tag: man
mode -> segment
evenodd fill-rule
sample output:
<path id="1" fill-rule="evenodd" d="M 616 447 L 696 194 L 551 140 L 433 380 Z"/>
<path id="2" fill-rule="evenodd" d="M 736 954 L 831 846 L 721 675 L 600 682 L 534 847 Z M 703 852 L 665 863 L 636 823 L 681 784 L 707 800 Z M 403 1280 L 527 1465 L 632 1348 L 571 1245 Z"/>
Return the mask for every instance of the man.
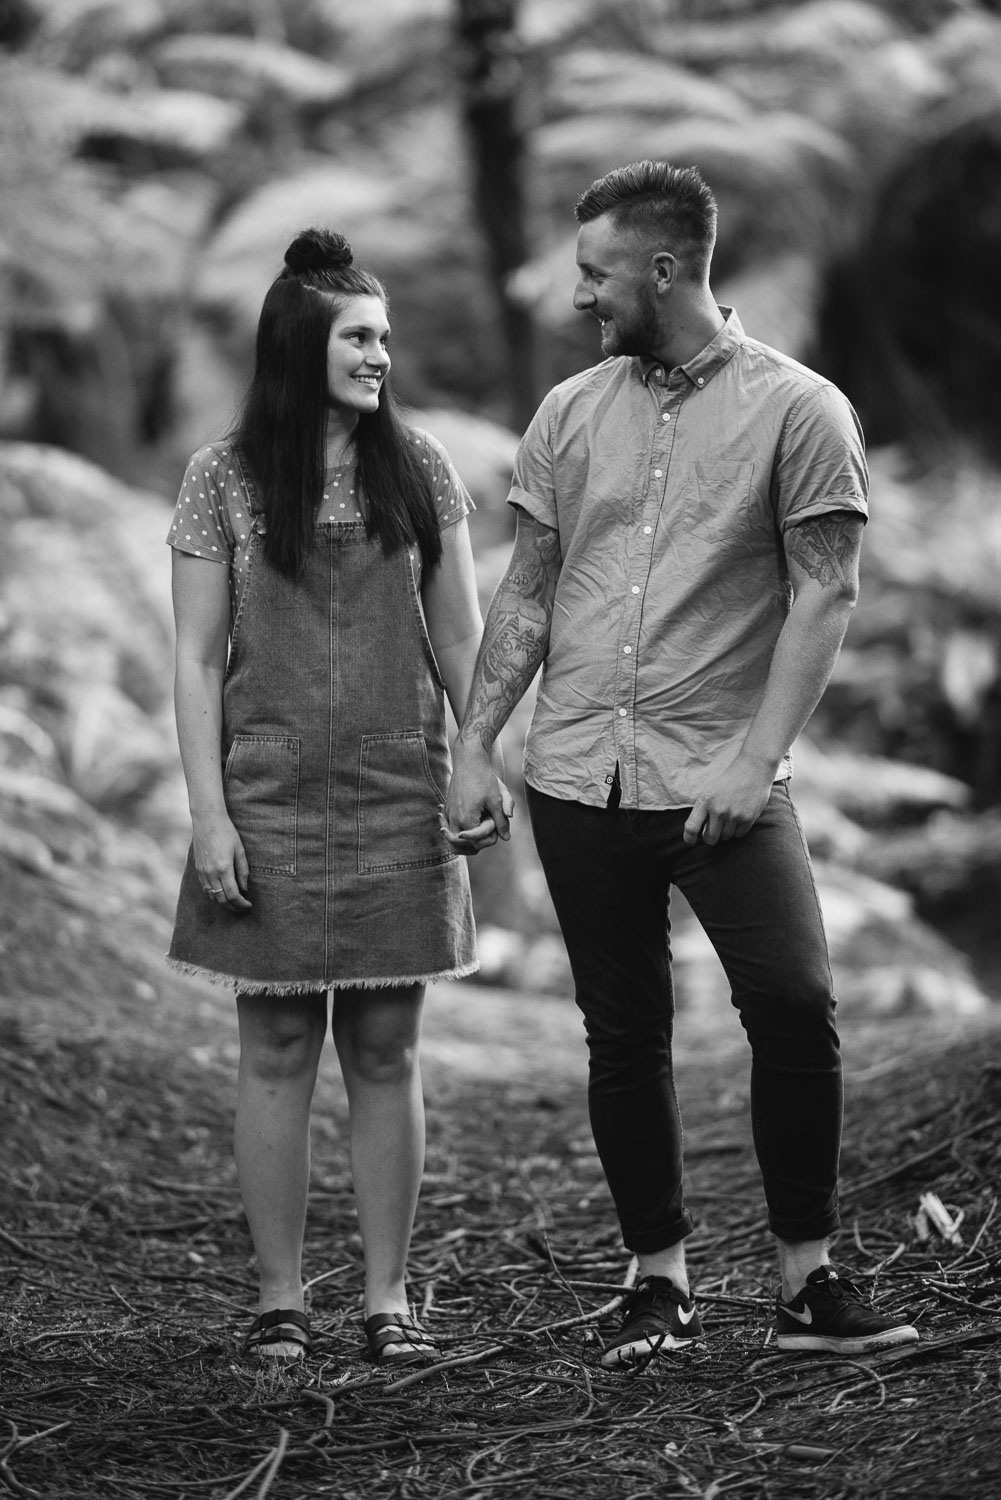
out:
<path id="1" fill-rule="evenodd" d="M 697 170 L 646 160 L 611 172 L 580 196 L 575 308 L 600 320 L 604 361 L 551 390 L 520 444 L 510 498 L 519 518 L 512 559 L 489 612 L 446 807 L 450 839 L 491 817 L 501 837 L 510 836 L 502 787 L 489 767 L 490 747 L 541 664 L 543 673 L 525 753 L 527 797 L 535 838 L 568 951 L 589 1043 L 589 1109 L 595 1141 L 638 1276 L 602 1363 L 627 1364 L 701 1336 L 682 1245 L 694 1225 L 682 1197 L 682 1134 L 670 1060 L 673 1016 L 668 913 L 671 884 L 682 890 L 722 960 L 752 1050 L 751 1125 L 782 1276 L 776 1304 L 778 1347 L 853 1353 L 918 1338 L 915 1328 L 877 1312 L 830 1264 L 827 1241 L 837 1226 L 842 1084 L 831 973 L 812 870 L 788 789 L 789 751 L 828 683 L 856 598 L 868 483 L 861 431 L 846 398 L 822 377 L 745 335 L 735 311 L 717 306 L 708 282 L 717 204 Z"/>

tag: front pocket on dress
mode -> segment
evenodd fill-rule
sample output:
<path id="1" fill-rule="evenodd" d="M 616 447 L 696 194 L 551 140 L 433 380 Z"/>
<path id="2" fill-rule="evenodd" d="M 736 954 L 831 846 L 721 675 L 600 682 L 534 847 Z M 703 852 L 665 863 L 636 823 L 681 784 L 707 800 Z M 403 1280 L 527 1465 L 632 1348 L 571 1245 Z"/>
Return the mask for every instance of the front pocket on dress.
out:
<path id="1" fill-rule="evenodd" d="M 444 839 L 439 820 L 445 796 L 433 778 L 425 736 L 419 730 L 361 736 L 359 767 L 358 832 L 358 873 L 371 874 L 442 864 L 458 857 Z"/>
<path id="2" fill-rule="evenodd" d="M 224 787 L 227 810 L 241 837 L 253 877 L 288 877 L 296 874 L 297 809 L 299 777 L 299 741 L 297 737 L 254 735 L 237 735 L 232 742 L 225 768 Z"/>

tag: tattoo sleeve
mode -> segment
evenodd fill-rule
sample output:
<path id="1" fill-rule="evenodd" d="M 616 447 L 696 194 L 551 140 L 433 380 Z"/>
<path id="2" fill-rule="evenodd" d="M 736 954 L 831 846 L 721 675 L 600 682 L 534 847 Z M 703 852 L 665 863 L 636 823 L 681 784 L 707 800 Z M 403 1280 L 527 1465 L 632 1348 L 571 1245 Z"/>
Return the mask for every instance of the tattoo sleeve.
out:
<path id="1" fill-rule="evenodd" d="M 479 740 L 485 750 L 489 750 L 513 709 L 527 690 L 547 651 L 555 592 L 562 560 L 557 532 L 520 513 L 514 554 L 488 611 L 468 705 L 461 730 L 464 740 Z"/>
<path id="2" fill-rule="evenodd" d="M 858 559 L 864 522 L 861 516 L 851 512 L 834 512 L 792 526 L 786 534 L 785 549 L 789 563 L 825 587 L 852 588 L 857 585 Z"/>

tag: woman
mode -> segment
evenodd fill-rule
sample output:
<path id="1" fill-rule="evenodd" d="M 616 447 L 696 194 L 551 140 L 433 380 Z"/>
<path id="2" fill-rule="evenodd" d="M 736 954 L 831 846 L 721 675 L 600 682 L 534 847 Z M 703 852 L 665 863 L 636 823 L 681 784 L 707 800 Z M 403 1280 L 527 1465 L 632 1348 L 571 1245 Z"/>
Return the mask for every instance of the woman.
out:
<path id="1" fill-rule="evenodd" d="M 440 828 L 449 768 L 443 693 L 461 719 L 482 627 L 465 515 L 472 505 L 440 444 L 402 422 L 388 390 L 388 303 L 374 275 L 355 266 L 344 238 L 312 229 L 296 237 L 262 305 L 253 378 L 233 439 L 201 449 L 190 461 L 170 533 L 177 640 L 175 707 L 193 829 L 168 962 L 236 987 L 241 1050 L 234 1140 L 238 1175 L 260 1274 L 259 1312 L 243 1347 L 259 1359 L 301 1360 L 312 1347 L 300 1273 L 309 1170 L 309 1112 L 332 990 L 332 1033 L 349 1098 L 351 1167 L 365 1259 L 365 1333 L 376 1363 L 434 1357 L 434 1342 L 409 1314 L 404 1276 L 424 1156 L 424 1117 L 417 1049 L 425 983 L 467 975 L 477 968 L 467 868 Z M 497 837 L 490 821 L 466 835 L 471 854 Z"/>

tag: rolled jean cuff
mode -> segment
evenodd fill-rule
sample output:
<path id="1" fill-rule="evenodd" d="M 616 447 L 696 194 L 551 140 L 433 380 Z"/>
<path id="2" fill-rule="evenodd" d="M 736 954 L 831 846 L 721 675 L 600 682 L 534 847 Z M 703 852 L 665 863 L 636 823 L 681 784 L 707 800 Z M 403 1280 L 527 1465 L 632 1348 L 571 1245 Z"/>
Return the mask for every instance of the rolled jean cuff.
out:
<path id="1" fill-rule="evenodd" d="M 681 1218 L 670 1226 L 659 1232 L 648 1230 L 633 1234 L 628 1234 L 623 1230 L 623 1242 L 626 1249 L 632 1254 L 653 1254 L 670 1248 L 679 1243 L 693 1233 L 695 1227 L 691 1214 L 685 1209 Z"/>
<path id="2" fill-rule="evenodd" d="M 830 1212 L 809 1220 L 769 1217 L 769 1229 L 778 1239 L 791 1244 L 823 1240 L 834 1234 L 841 1226 L 839 1211 L 835 1208 Z"/>

